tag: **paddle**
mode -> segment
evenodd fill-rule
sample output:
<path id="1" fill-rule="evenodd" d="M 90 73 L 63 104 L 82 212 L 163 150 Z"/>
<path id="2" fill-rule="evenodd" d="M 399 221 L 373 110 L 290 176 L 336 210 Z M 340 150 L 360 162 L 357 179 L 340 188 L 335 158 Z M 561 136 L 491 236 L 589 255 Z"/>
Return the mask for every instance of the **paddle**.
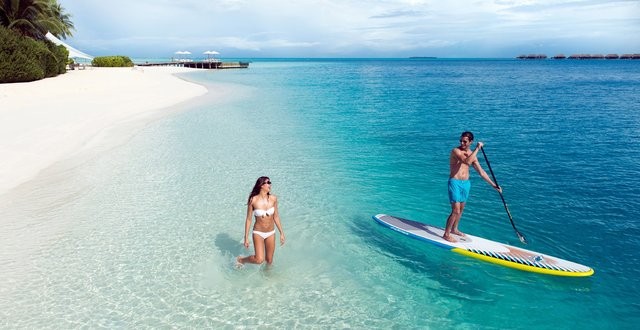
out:
<path id="1" fill-rule="evenodd" d="M 525 236 L 521 233 L 520 233 L 516 227 L 508 207 L 506 202 L 501 192 L 499 192 L 501 198 L 505 209 L 506 211 L 513 228 L 515 231 L 519 239 L 523 244 L 527 244 L 527 242 Z M 490 163 L 487 157 L 483 147 L 481 147 L 481 150 L 483 154 L 485 160 L 492 176 L 494 183 L 498 186 L 499 186 L 498 182 L 491 167 Z"/>

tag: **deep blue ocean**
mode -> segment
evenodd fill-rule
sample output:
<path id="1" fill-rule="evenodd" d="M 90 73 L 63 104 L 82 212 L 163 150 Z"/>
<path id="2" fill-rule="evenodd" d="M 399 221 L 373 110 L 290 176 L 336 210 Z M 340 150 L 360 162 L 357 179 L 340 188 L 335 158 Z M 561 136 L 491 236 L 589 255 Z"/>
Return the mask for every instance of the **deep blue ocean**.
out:
<path id="1" fill-rule="evenodd" d="M 74 163 L 59 182 L 36 190 L 36 205 L 3 212 L 8 217 L 29 219 L 30 227 L 12 226 L 15 233 L 37 230 L 39 222 L 66 224 L 46 243 L 27 254 L 32 269 L 23 277 L 3 276 L 11 285 L 0 298 L 1 327 L 15 328 L 105 327 L 110 328 L 198 328 L 553 329 L 561 328 L 630 329 L 640 322 L 640 133 L 640 62 L 623 60 L 397 59 L 254 59 L 246 70 L 199 71 L 182 76 L 226 95 L 211 93 L 181 106 L 183 110 L 147 125 L 126 143 L 83 162 Z M 516 224 L 530 244 L 519 243 L 498 194 L 473 171 L 471 196 L 459 227 L 464 232 L 584 264 L 596 269 L 593 277 L 569 278 L 529 273 L 471 259 L 383 228 L 370 217 L 381 212 L 443 227 L 450 210 L 447 197 L 448 157 L 464 130 L 470 130 L 482 142 Z M 269 175 L 280 202 L 280 213 L 288 242 L 276 249 L 274 265 L 234 268 L 235 255 L 251 253 L 241 246 L 247 197 L 258 176 Z"/>

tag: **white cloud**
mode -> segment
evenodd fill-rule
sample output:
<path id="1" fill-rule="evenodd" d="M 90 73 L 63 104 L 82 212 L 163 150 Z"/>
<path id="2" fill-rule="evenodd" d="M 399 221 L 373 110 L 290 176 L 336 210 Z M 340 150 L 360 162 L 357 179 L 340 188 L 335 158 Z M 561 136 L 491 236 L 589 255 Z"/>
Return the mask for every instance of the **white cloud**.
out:
<path id="1" fill-rule="evenodd" d="M 375 1 L 353 0 L 286 1 L 276 0 L 226 0 L 212 1 L 190 0 L 173 1 L 165 0 L 113 0 L 106 2 L 94 0 L 59 0 L 72 15 L 77 31 L 69 42 L 89 52 L 108 53 L 128 53 L 132 55 L 161 56 L 172 50 L 190 48 L 196 51 L 212 48 L 221 49 L 229 56 L 395 56 L 401 57 L 414 55 L 511 57 L 515 48 L 524 53 L 533 52 L 527 48 L 535 43 L 536 52 L 557 52 L 561 40 L 573 39 L 578 46 L 608 52 L 636 52 L 640 47 L 639 38 L 632 39 L 630 35 L 640 35 L 640 1 L 570 0 L 562 1 L 540 0 L 505 0 L 485 1 L 451 0 L 387 0 Z M 571 53 L 573 48 L 561 51 Z"/>

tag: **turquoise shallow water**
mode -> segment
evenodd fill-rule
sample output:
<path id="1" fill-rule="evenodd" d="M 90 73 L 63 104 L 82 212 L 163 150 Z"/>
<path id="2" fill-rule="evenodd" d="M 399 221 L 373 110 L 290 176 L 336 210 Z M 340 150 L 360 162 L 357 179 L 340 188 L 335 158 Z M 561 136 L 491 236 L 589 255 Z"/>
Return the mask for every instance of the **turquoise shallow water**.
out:
<path id="1" fill-rule="evenodd" d="M 407 60 L 255 60 L 248 70 L 195 72 L 186 77 L 214 88 L 220 83 L 233 86 L 234 95 L 219 102 L 210 95 L 183 106 L 186 110 L 151 124 L 125 144 L 90 160 L 66 166 L 2 209 L 2 216 L 9 224 L 0 237 L 7 247 L 0 255 L 0 326 L 4 328 L 65 328 L 74 327 L 139 328 L 258 328 L 629 328 L 640 320 L 638 255 L 639 241 L 640 166 L 637 161 L 640 121 L 640 63 L 628 61 Z M 476 261 L 408 238 L 377 225 L 370 216 L 382 212 L 443 226 L 449 211 L 446 192 L 449 153 L 463 130 L 471 130 L 483 142 L 518 227 L 530 241 L 526 248 L 589 265 L 597 272 L 590 278 L 560 278 L 522 272 Z M 271 176 L 288 242 L 277 249 L 273 268 L 249 266 L 233 269 L 234 256 L 248 252 L 241 246 L 246 198 L 257 176 Z M 470 202 L 460 225 L 465 232 L 518 246 L 518 241 L 496 193 L 474 173 Z M 37 244 L 21 246 L 20 237 L 37 236 Z"/>

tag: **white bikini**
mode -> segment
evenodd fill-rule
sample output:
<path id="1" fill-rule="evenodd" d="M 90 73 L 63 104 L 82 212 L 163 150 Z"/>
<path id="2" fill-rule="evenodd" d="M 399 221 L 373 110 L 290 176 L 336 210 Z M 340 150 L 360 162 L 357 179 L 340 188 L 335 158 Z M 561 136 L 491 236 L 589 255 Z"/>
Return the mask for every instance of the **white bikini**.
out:
<path id="1" fill-rule="evenodd" d="M 254 210 L 254 216 L 259 217 L 269 216 L 273 214 L 276 208 L 272 207 L 267 210 L 257 209 Z"/>
<path id="2" fill-rule="evenodd" d="M 255 217 L 260 217 L 269 216 L 273 215 L 275 211 L 275 207 L 272 207 L 266 210 L 259 209 L 255 209 L 253 213 Z M 264 239 L 265 239 L 275 234 L 275 229 L 269 232 L 264 232 L 253 230 L 253 233 L 258 235 Z"/>

